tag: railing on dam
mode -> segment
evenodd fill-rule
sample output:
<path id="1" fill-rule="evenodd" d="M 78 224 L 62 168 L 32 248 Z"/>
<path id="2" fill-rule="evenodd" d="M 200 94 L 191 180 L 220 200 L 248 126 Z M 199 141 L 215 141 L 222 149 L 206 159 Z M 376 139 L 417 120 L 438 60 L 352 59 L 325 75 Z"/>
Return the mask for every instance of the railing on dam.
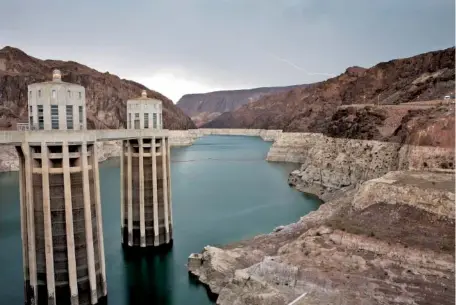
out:
<path id="1" fill-rule="evenodd" d="M 129 130 L 125 129 L 113 130 L 106 129 L 107 130 L 55 130 L 47 131 L 49 130 L 31 131 L 0 131 L 0 145 L 18 145 L 25 141 L 30 143 L 43 141 L 53 143 L 51 142 L 60 143 L 65 141 L 72 142 L 84 142 L 107 141 L 129 139 L 137 138 L 158 137 L 169 136 L 169 130 L 154 130 L 150 129 L 138 130 Z"/>
<path id="2" fill-rule="evenodd" d="M 67 141 L 71 142 L 94 141 L 107 141 L 140 138 L 168 136 L 172 138 L 197 138 L 206 135 L 232 135 L 259 136 L 266 140 L 274 140 L 283 132 L 280 130 L 242 129 L 205 129 L 175 130 L 171 131 L 167 130 L 163 130 L 145 129 L 141 130 L 135 129 L 102 129 L 100 130 L 33 130 L 11 131 L 0 131 L 0 145 L 18 145 L 24 141 L 33 142 L 39 142 L 43 141 L 50 142 L 58 142 Z"/>

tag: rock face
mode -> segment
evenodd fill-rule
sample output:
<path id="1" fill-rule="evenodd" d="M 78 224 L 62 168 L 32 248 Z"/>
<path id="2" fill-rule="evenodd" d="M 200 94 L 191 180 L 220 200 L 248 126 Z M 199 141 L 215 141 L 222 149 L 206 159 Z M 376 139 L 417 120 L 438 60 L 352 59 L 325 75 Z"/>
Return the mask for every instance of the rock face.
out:
<path id="1" fill-rule="evenodd" d="M 147 90 L 148 96 L 162 100 L 163 104 L 163 112 L 164 128 L 171 129 L 186 129 L 195 127 L 192 121 L 166 97 L 159 93 L 148 89 L 144 86 L 129 80 L 121 79 L 117 76 L 107 73 L 102 73 L 88 67 L 72 61 L 42 60 L 30 56 L 18 49 L 10 47 L 6 47 L 0 50 L 0 129 L 14 129 L 17 121 L 27 121 L 27 85 L 38 82 L 47 81 L 51 77 L 53 69 L 60 69 L 62 73 L 62 80 L 67 82 L 76 83 L 86 88 L 87 118 L 89 128 L 120 128 L 126 126 L 126 102 L 130 98 L 139 96 L 143 89 Z"/>
<path id="2" fill-rule="evenodd" d="M 449 48 L 444 50 L 426 53 L 409 58 L 394 60 L 382 63 L 368 69 L 353 67 L 338 76 L 308 87 L 298 87 L 287 91 L 267 95 L 252 103 L 247 104 L 234 111 L 224 114 L 202 127 L 209 128 L 245 128 L 280 129 L 289 132 L 316 132 L 334 136 L 349 134 L 352 137 L 366 139 L 381 139 L 374 129 L 381 128 L 388 117 L 387 113 L 371 111 L 354 115 L 353 121 L 344 121 L 339 117 L 348 115 L 343 113 L 336 114 L 339 106 L 355 104 L 399 104 L 416 101 L 423 101 L 440 99 L 454 91 L 455 81 L 455 48 Z"/>
<path id="3" fill-rule="evenodd" d="M 307 215 L 298 222 L 284 227 L 279 231 L 221 248 L 206 247 L 201 254 L 192 256 L 188 266 L 190 271 L 218 295 L 217 305 L 287 305 L 300 295 L 306 294 L 297 304 L 348 304 L 353 305 L 374 304 L 454 304 L 455 291 L 454 268 L 454 197 L 454 173 L 398 171 L 388 173 L 380 179 L 371 180 L 337 198 L 322 205 L 318 210 Z"/>
<path id="4" fill-rule="evenodd" d="M 299 86 L 289 86 L 287 87 L 268 87 L 240 90 L 233 90 L 219 91 L 197 94 L 189 94 L 185 95 L 177 102 L 177 106 L 184 111 L 184 113 L 191 117 L 192 119 L 198 127 L 214 119 L 224 112 L 229 112 L 237 109 L 243 105 L 256 101 L 263 96 L 272 93 L 285 91 Z"/>
<path id="5" fill-rule="evenodd" d="M 327 201 L 318 210 L 307 215 L 296 223 L 276 228 L 272 233 L 220 248 L 208 246 L 199 254 L 192 254 L 189 259 L 188 270 L 218 296 L 217 305 L 286 305 L 305 293 L 297 304 L 348 304 L 352 305 L 375 304 L 453 304 L 455 295 L 454 284 L 454 203 L 455 197 L 454 182 L 454 120 L 446 116 L 453 111 L 447 104 L 444 111 L 439 107 L 425 107 L 423 111 L 408 109 L 396 117 L 388 119 L 388 128 L 381 132 L 389 135 L 388 142 L 383 141 L 328 137 L 320 133 L 292 133 L 276 131 L 269 136 L 275 140 L 267 156 L 267 160 L 302 163 L 301 168 L 290 173 L 289 183 L 299 190 L 315 194 Z M 199 134 L 242 134 L 253 134 L 253 130 L 235 129 L 200 129 Z M 260 130 L 257 135 L 265 135 L 268 131 Z"/>
<path id="6" fill-rule="evenodd" d="M 356 187 L 359 183 L 382 176 L 390 171 L 399 170 L 420 170 L 439 169 L 443 170 L 454 169 L 454 147 L 445 147 L 423 146 L 380 141 L 332 138 L 321 134 L 307 133 L 282 133 L 272 146 L 266 160 L 302 163 L 301 167 L 290 174 L 288 183 L 301 191 L 315 194 L 325 200 L 339 194 L 343 191 Z"/>

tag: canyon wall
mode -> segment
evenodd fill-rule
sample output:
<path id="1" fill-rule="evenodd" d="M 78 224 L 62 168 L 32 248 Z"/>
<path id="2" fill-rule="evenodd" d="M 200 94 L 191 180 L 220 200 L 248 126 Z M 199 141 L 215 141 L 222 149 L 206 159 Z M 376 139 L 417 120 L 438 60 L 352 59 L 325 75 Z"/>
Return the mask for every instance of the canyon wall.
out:
<path id="1" fill-rule="evenodd" d="M 186 115 L 190 116 L 196 125 L 198 127 L 214 119 L 223 113 L 226 112 L 232 111 L 248 103 L 251 103 L 259 99 L 263 96 L 268 94 L 290 90 L 296 87 L 304 87 L 307 85 L 296 85 L 298 86 L 276 87 L 268 87 L 248 89 L 218 91 L 205 93 L 189 94 L 183 95 L 176 105 L 176 106 L 183 110 Z"/>
<path id="2" fill-rule="evenodd" d="M 324 200 L 329 199 L 332 195 L 356 186 L 365 181 L 379 177 L 391 171 L 400 170 L 449 170 L 454 169 L 454 148 L 412 145 L 389 142 L 328 137 L 321 134 L 311 133 L 282 133 L 271 147 L 267 157 L 267 161 L 276 161 L 302 163 L 300 169 L 293 171 L 289 177 L 289 184 L 294 186 L 301 191 L 315 194 Z"/>
<path id="3" fill-rule="evenodd" d="M 256 101 L 243 105 L 235 110 L 223 113 L 208 123 L 200 126 L 204 128 L 248 128 L 281 129 L 287 132 L 306 132 L 323 133 L 330 136 L 361 138 L 372 140 L 382 140 L 389 135 L 383 135 L 387 126 L 391 124 L 390 119 L 402 115 L 397 111 L 391 112 L 387 109 L 378 109 L 381 107 L 370 107 L 373 109 L 354 109 L 342 111 L 339 107 L 350 105 L 364 105 L 368 104 L 391 105 L 400 105 L 411 102 L 437 100 L 453 93 L 455 86 L 455 47 L 421 54 L 412 57 L 393 60 L 380 63 L 370 68 L 348 67 L 344 73 L 321 82 L 305 87 L 297 87 L 284 91 L 265 95 Z"/>

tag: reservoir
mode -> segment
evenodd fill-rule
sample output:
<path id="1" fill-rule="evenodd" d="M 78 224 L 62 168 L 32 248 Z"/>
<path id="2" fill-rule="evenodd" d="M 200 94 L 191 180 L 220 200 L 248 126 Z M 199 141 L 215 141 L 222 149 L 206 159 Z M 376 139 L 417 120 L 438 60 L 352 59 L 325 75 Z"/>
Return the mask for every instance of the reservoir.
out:
<path id="1" fill-rule="evenodd" d="M 174 242 L 171 250 L 152 253 L 126 255 L 121 247 L 120 236 L 120 169 L 118 159 L 113 159 L 100 164 L 101 192 L 109 305 L 210 305 L 215 304 L 208 296 L 204 287 L 196 283 L 188 274 L 185 264 L 190 253 L 200 252 L 205 245 L 223 245 L 272 231 L 275 227 L 297 221 L 300 217 L 318 208 L 318 200 L 290 188 L 287 183 L 288 172 L 296 168 L 297 164 L 269 163 L 264 160 L 271 145 L 257 137 L 229 136 L 207 136 L 197 140 L 192 146 L 172 149 L 171 167 L 174 232 Z M 0 173 L 0 304 L 23 304 L 23 287 L 18 172 Z"/>

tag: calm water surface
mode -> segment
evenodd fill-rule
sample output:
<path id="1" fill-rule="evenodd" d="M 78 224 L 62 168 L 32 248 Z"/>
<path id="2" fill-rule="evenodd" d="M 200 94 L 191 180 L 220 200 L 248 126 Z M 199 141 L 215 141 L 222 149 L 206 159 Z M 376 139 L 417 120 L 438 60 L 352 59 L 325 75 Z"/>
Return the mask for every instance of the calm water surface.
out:
<path id="1" fill-rule="evenodd" d="M 142 304 L 173 305 L 207 305 L 214 304 L 207 295 L 205 288 L 189 278 L 185 265 L 190 252 L 200 252 L 205 245 L 221 245 L 269 232 L 278 225 L 291 223 L 318 207 L 318 201 L 294 190 L 287 185 L 287 176 L 294 166 L 288 164 L 267 163 L 264 159 L 271 144 L 254 137 L 228 136 L 209 136 L 200 139 L 191 147 L 172 149 L 172 187 L 174 222 L 174 243 L 171 251 L 139 257 L 125 256 L 120 243 L 120 170 L 118 160 L 105 161 L 100 167 L 101 189 L 109 305 L 138 305 Z M 0 177 L 0 304 L 23 304 L 23 290 L 18 173 L 2 173 Z"/>

